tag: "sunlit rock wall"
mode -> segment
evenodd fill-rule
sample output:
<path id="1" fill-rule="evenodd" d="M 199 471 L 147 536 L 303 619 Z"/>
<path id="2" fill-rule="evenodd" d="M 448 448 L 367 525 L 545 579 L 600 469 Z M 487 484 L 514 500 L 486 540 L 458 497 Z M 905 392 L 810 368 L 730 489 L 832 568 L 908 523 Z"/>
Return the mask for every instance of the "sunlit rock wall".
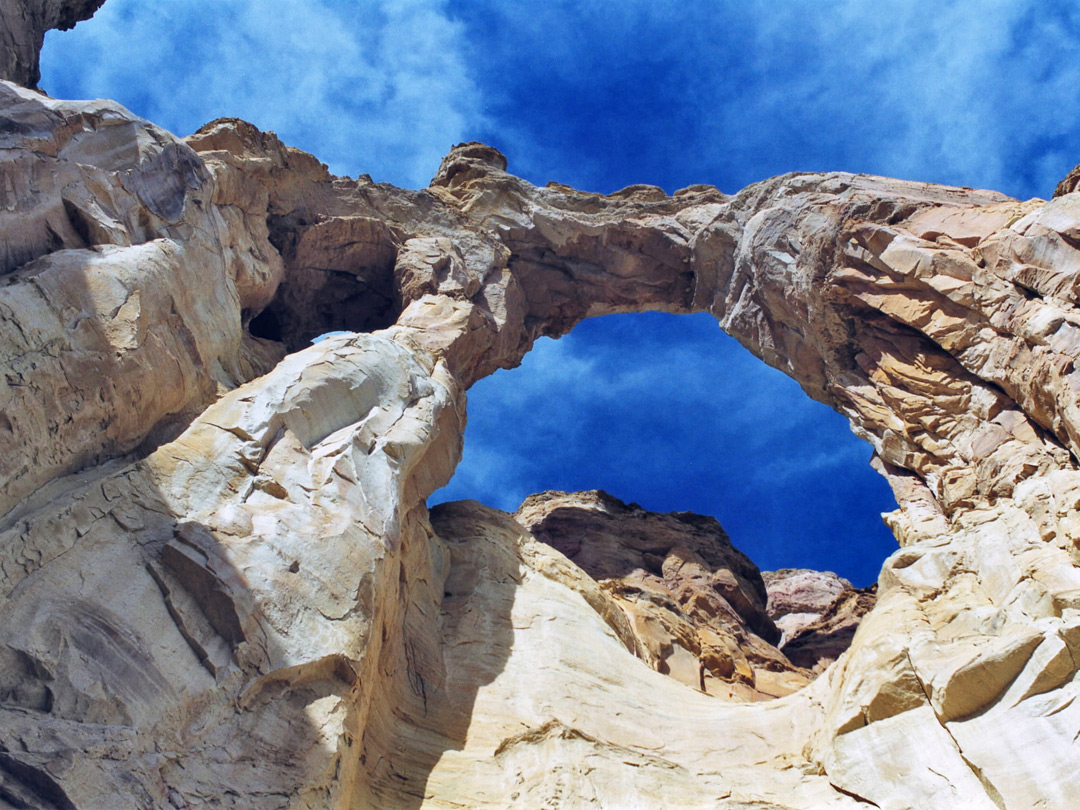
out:
<path id="1" fill-rule="evenodd" d="M 5 82 L 0 87 L 0 516 L 0 802 L 15 807 L 577 807 L 768 807 L 1003 808 L 1068 807 L 1080 793 L 1077 658 L 1080 646 L 1080 517 L 1077 272 L 1080 267 L 1080 195 L 1020 202 L 995 193 L 843 174 L 783 175 L 729 196 L 703 185 L 674 194 L 641 185 L 607 196 L 529 184 L 507 173 L 505 157 L 478 143 L 455 147 L 424 191 L 332 177 L 318 161 L 239 121 L 218 120 L 183 142 L 109 102 L 60 102 Z M 565 555 L 536 539 L 519 519 L 471 503 L 425 509 L 460 457 L 467 386 L 498 368 L 516 365 L 538 336 L 564 334 L 586 316 L 651 309 L 713 313 L 727 332 L 847 417 L 892 485 L 900 508 L 887 517 L 901 547 L 883 564 L 876 604 L 839 660 L 808 687 L 770 703 L 733 705 L 656 671 L 618 617 L 628 613 Z M 309 337 L 332 329 L 349 333 L 305 348 Z"/>

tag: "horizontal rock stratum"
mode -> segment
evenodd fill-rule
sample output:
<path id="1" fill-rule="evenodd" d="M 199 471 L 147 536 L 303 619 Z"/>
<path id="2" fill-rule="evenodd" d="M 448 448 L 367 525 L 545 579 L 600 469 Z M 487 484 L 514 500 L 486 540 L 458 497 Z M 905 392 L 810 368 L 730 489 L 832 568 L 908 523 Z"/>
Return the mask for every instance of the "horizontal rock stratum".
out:
<path id="1" fill-rule="evenodd" d="M 537 808 L 541 807 L 684 808 L 1071 808 L 1079 795 L 1080 513 L 1080 312 L 1080 194 L 1023 202 L 994 193 L 838 173 L 781 175 L 730 196 L 703 185 L 673 194 L 642 185 L 603 197 L 556 185 L 539 189 L 507 173 L 505 157 L 480 143 L 455 146 L 427 189 L 416 191 L 331 176 L 317 160 L 236 119 L 221 119 L 182 141 L 110 102 L 59 102 L 6 81 L 0 85 L 0 732 L 0 805 L 66 808 Z M 712 313 L 729 334 L 851 420 L 900 504 L 887 518 L 901 546 L 881 571 L 876 602 L 840 659 L 807 687 L 772 702 L 731 704 L 657 672 L 609 610 L 617 594 L 528 530 L 544 531 L 535 501 L 514 517 L 470 503 L 426 509 L 426 497 L 449 479 L 460 456 L 467 387 L 492 371 L 517 364 L 539 335 L 561 336 L 587 316 L 646 310 Z M 772 620 L 758 590 L 730 582 L 766 636 Z M 693 570 L 662 559 L 659 570 L 669 594 L 693 585 Z M 311 336 L 334 329 L 348 333 L 304 348 Z"/>

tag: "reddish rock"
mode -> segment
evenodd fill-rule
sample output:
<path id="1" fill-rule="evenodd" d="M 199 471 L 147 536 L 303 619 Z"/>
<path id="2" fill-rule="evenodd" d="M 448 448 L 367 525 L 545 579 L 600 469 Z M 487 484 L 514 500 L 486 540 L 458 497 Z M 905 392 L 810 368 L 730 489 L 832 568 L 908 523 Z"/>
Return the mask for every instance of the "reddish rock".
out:
<path id="1" fill-rule="evenodd" d="M 855 631 L 862 617 L 871 610 L 876 600 L 876 585 L 858 590 L 848 581 L 831 572 L 822 572 L 806 569 L 783 569 L 762 574 L 768 593 L 768 613 L 783 634 L 778 646 L 796 666 L 821 672 L 850 646 Z"/>
<path id="2" fill-rule="evenodd" d="M 766 587 L 758 568 L 734 546 L 716 519 L 687 512 L 662 514 L 650 512 L 600 491 L 572 493 L 546 492 L 528 497 L 515 516 L 535 537 L 562 552 L 607 590 L 626 613 L 641 645 L 640 656 L 659 671 L 708 693 L 736 700 L 762 700 L 786 694 L 808 683 L 813 675 L 793 663 L 775 646 L 781 641 L 781 631 L 768 611 Z"/>

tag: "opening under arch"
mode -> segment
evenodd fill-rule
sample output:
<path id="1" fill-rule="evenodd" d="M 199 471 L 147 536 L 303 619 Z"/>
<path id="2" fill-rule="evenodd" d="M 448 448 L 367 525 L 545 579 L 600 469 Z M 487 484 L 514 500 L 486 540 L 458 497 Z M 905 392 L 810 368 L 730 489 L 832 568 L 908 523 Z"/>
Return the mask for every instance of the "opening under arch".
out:
<path id="1" fill-rule="evenodd" d="M 467 498 L 513 512 L 526 496 L 540 491 L 601 489 L 655 512 L 686 511 L 715 516 L 738 546 L 763 570 L 792 567 L 832 570 L 861 587 L 874 583 L 883 559 L 896 549 L 896 541 L 879 516 L 897 507 L 886 481 L 868 466 L 872 448 L 850 432 L 846 418 L 806 396 L 795 381 L 761 362 L 720 330 L 713 316 L 650 312 L 588 319 L 560 340 L 541 338 L 517 369 L 499 371 L 470 388 L 464 456 L 450 483 L 431 497 L 431 504 Z"/>
<path id="2" fill-rule="evenodd" d="M 541 539 L 560 549 L 619 598 L 641 600 L 636 577 L 619 577 L 637 563 L 625 557 L 615 566 L 577 556 L 560 547 L 567 532 L 602 545 L 605 524 L 592 522 L 587 510 L 596 507 L 634 533 L 678 531 L 681 520 L 692 534 L 724 533 L 763 573 L 792 568 L 835 573 L 856 586 L 845 595 L 848 610 L 868 611 L 881 562 L 898 546 L 879 514 L 897 508 L 887 482 L 870 467 L 871 447 L 851 433 L 846 418 L 808 397 L 793 380 L 761 362 L 722 332 L 712 315 L 672 315 L 654 312 L 589 319 L 559 340 L 541 338 L 517 369 L 498 372 L 471 387 L 464 455 L 452 481 L 429 500 L 430 504 L 469 499 L 512 513 L 532 494 L 552 490 L 583 493 L 575 499 L 529 499 L 519 518 Z M 739 587 L 712 584 L 737 611 L 743 627 L 787 655 L 803 675 L 820 671 L 849 643 L 855 624 L 828 627 L 817 637 L 782 612 L 799 613 L 800 580 L 778 585 L 779 598 L 767 573 L 769 610 L 777 625 L 761 626 L 764 596 L 756 607 L 743 598 L 756 587 L 742 580 L 739 563 L 727 567 L 736 572 Z M 711 693 L 752 700 L 785 694 L 807 682 L 788 675 L 764 648 L 734 655 L 754 670 L 743 679 L 726 664 L 710 679 L 703 648 L 680 651 L 676 644 L 653 655 L 656 668 Z M 640 558 L 645 577 L 668 573 L 670 559 L 645 551 Z M 696 519 L 696 515 L 716 517 L 720 525 Z M 835 587 L 835 578 L 809 587 Z M 773 603 L 788 598 L 786 609 Z"/>

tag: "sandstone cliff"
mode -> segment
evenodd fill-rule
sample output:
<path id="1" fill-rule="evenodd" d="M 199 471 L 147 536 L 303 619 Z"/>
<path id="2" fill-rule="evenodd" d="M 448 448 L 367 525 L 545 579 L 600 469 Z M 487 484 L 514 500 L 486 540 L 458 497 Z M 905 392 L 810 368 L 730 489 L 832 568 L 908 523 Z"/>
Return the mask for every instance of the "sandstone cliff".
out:
<path id="1" fill-rule="evenodd" d="M 628 622 L 614 623 L 629 650 L 656 670 L 704 692 L 730 699 L 759 700 L 786 695 L 809 683 L 816 659 L 805 669 L 795 665 L 777 647 L 782 637 L 777 625 L 792 609 L 776 608 L 757 567 L 734 546 L 714 518 L 687 513 L 655 514 L 624 503 L 601 491 L 581 493 L 545 493 L 527 498 L 514 517 L 537 539 L 553 547 L 600 584 L 613 608 L 600 609 L 601 615 L 624 613 Z M 801 627 L 806 648 L 823 641 L 817 627 Z"/>
<path id="2" fill-rule="evenodd" d="M 46 32 L 53 29 L 68 30 L 79 22 L 90 18 L 103 4 L 105 0 L 0 0 L 0 79 L 6 79 L 27 87 L 35 87 L 40 80 L 39 57 Z"/>
<path id="3" fill-rule="evenodd" d="M 183 142 L 110 102 L 59 102 L 7 82 L 0 84 L 0 357 L 0 801 L 14 807 L 567 807 L 988 808 L 1070 807 L 1080 793 L 1077 660 L 1080 653 L 1079 294 L 1080 194 L 1023 202 L 995 193 L 844 174 L 785 174 L 729 196 L 704 185 L 674 194 L 639 185 L 605 197 L 555 185 L 538 189 L 506 172 L 506 158 L 479 143 L 455 146 L 425 191 L 332 177 L 318 161 L 237 120 L 216 120 Z M 588 570 L 537 539 L 560 513 L 534 500 L 515 518 L 471 503 L 425 508 L 459 460 L 468 385 L 497 368 L 515 365 L 539 335 L 562 335 L 587 316 L 649 309 L 712 313 L 731 335 L 849 419 L 893 487 L 900 508 L 887 517 L 902 547 L 883 564 L 876 599 L 845 654 L 810 685 L 776 701 L 734 705 L 657 672 L 689 664 L 672 640 L 720 680 L 771 672 L 766 654 L 728 647 L 738 632 L 775 637 L 762 589 L 733 556 L 721 583 L 741 622 L 668 621 L 655 602 L 699 598 L 701 550 L 631 546 L 651 577 Z M 308 347 L 310 336 L 337 328 L 349 333 Z M 633 632 L 632 619 L 669 635 Z"/>
<path id="4" fill-rule="evenodd" d="M 876 586 L 858 590 L 847 581 L 830 572 L 821 572 L 804 569 L 784 569 L 776 572 L 764 572 L 763 578 L 768 594 L 767 612 L 782 633 L 778 646 L 793 664 L 820 673 L 849 647 L 861 618 L 872 609 L 876 600 Z"/>

